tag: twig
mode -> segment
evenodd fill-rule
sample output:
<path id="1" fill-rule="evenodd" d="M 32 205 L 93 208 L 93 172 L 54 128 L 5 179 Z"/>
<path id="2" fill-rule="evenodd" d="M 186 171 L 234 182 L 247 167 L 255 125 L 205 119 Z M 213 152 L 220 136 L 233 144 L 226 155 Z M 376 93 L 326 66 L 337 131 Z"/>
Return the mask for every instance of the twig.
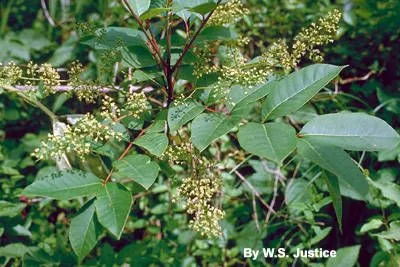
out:
<path id="1" fill-rule="evenodd" d="M 278 192 L 278 182 L 280 179 L 278 173 L 276 173 L 275 177 L 274 186 L 274 190 L 273 197 L 269 205 L 272 209 L 274 207 L 276 200 Z M 266 223 L 268 223 L 271 215 L 271 210 L 269 210 L 266 217 Z"/>
<path id="2" fill-rule="evenodd" d="M 340 79 L 339 83 L 343 85 L 344 84 L 352 83 L 358 81 L 364 81 L 368 79 L 371 75 L 375 74 L 375 71 L 371 71 L 369 72 L 365 75 L 361 77 L 353 77 L 345 79 Z"/>
<path id="3" fill-rule="evenodd" d="M 133 8 L 132 8 L 127 0 L 121 0 L 126 7 L 134 18 L 141 28 L 147 39 L 151 50 L 155 52 L 155 56 L 154 54 L 153 56 L 156 61 L 160 66 L 163 70 L 166 65 L 164 61 L 157 43 L 151 31 L 147 32 L 146 26 L 139 16 L 139 15 L 134 12 Z"/>
<path id="4" fill-rule="evenodd" d="M 248 186 L 252 192 L 260 201 L 267 209 L 267 210 L 272 211 L 270 212 L 274 214 L 276 213 L 274 209 L 267 204 L 262 198 L 258 191 L 252 186 L 250 182 L 247 181 L 243 175 L 236 170 L 235 169 L 235 174 Z"/>
<path id="5" fill-rule="evenodd" d="M 252 204 L 253 208 L 254 218 L 256 225 L 258 231 L 260 231 L 260 227 L 257 213 L 256 205 L 255 196 L 253 192 L 252 197 Z"/>
<path id="6" fill-rule="evenodd" d="M 142 129 L 140 133 L 135 138 L 131 143 L 130 141 L 128 145 L 125 149 L 118 159 L 118 160 L 122 160 L 128 153 L 132 147 L 134 141 L 145 133 L 145 131 L 147 128 L 146 129 Z M 111 170 L 107 176 L 103 181 L 103 185 L 105 185 L 111 178 L 114 170 L 112 168 Z"/>
<path id="7" fill-rule="evenodd" d="M 49 109 L 39 101 L 35 99 L 29 97 L 22 92 L 18 90 L 18 89 L 11 86 L 7 86 L 5 85 L 0 87 L 3 88 L 8 91 L 16 93 L 16 94 L 22 98 L 27 102 L 43 111 L 52 121 L 53 122 L 57 121 L 57 116 Z"/>
<path id="8" fill-rule="evenodd" d="M 51 26 L 55 27 L 56 25 L 56 24 L 50 14 L 47 8 L 45 0 L 41 0 L 41 4 L 43 11 L 44 15 Z"/>
<path id="9" fill-rule="evenodd" d="M 208 15 L 204 18 L 199 27 L 192 37 L 190 41 L 185 46 L 181 54 L 176 63 L 172 68 L 172 72 L 174 72 L 178 69 L 182 62 L 184 57 L 186 54 L 191 48 L 195 41 L 197 37 L 206 25 L 208 21 L 211 17 L 216 9 L 210 11 Z M 222 1 L 223 0 L 218 0 L 216 4 L 218 6 Z"/>

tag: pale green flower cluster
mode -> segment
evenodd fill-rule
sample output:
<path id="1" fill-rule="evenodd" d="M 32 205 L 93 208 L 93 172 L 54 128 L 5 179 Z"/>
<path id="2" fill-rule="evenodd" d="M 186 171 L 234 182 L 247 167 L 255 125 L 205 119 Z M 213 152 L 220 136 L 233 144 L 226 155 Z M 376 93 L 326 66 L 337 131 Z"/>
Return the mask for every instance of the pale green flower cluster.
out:
<path id="1" fill-rule="evenodd" d="M 128 94 L 127 99 L 127 101 L 124 107 L 125 110 L 130 113 L 131 116 L 137 119 L 147 111 L 151 108 L 143 91 L 138 93 L 134 93 Z"/>
<path id="2" fill-rule="evenodd" d="M 283 39 L 274 43 L 258 58 L 248 61 L 243 55 L 239 47 L 231 47 L 225 56 L 226 60 L 222 66 L 210 66 L 211 59 L 207 59 L 206 66 L 196 68 L 195 75 L 199 77 L 210 72 L 220 72 L 220 76 L 217 83 L 212 86 L 212 97 L 222 102 L 226 101 L 226 95 L 230 87 L 235 84 L 247 87 L 255 86 L 264 83 L 268 78 L 272 74 L 278 69 L 282 69 L 287 73 L 293 70 L 304 56 L 308 56 L 312 61 L 322 61 L 321 51 L 317 47 L 333 42 L 338 29 L 341 15 L 339 10 L 334 10 L 325 17 L 319 18 L 317 22 L 302 30 L 295 38 L 291 48 Z"/>
<path id="3" fill-rule="evenodd" d="M 97 142 L 104 143 L 111 139 L 122 140 L 122 134 L 113 130 L 110 125 L 103 124 L 96 120 L 92 114 L 87 114 L 73 126 L 67 126 L 63 133 L 59 135 L 49 134 L 47 140 L 42 142 L 40 147 L 34 150 L 35 151 L 31 154 L 39 160 L 50 159 L 56 160 L 63 156 L 66 153 L 74 153 L 82 159 L 92 151 L 93 146 L 93 142 Z"/>
<path id="4" fill-rule="evenodd" d="M 1 62 L 0 65 L 0 85 L 12 85 L 16 83 L 22 76 L 23 72 L 21 68 L 14 63 L 12 62 L 11 62 L 5 65 L 4 66 Z"/>
<path id="5" fill-rule="evenodd" d="M 166 150 L 160 158 L 162 160 L 166 160 L 172 163 L 177 164 L 181 164 L 190 160 L 193 152 L 193 147 L 191 143 L 189 142 L 181 142 L 183 143 L 168 146 Z"/>
<path id="6" fill-rule="evenodd" d="M 95 103 L 98 98 L 100 94 L 100 87 L 93 81 L 83 81 L 80 77 L 84 70 L 84 66 L 80 63 L 75 61 L 71 65 L 70 69 L 68 70 L 69 80 L 69 84 L 73 89 L 68 92 L 72 95 L 73 93 L 77 97 L 79 101 L 83 101 L 87 103 Z"/>
<path id="7" fill-rule="evenodd" d="M 242 18 L 242 17 L 250 12 L 247 8 L 246 9 L 240 0 L 228 0 L 226 3 L 218 6 L 208 22 L 208 25 L 222 25 L 231 24 L 236 22 Z"/>
<path id="8" fill-rule="evenodd" d="M 195 231 L 199 232 L 202 236 L 213 237 L 217 237 L 222 235 L 222 231 L 219 222 L 224 216 L 224 211 L 221 210 L 213 205 L 213 201 L 216 195 L 220 192 L 222 185 L 221 179 L 213 174 L 207 173 L 205 177 L 193 176 L 183 179 L 181 186 L 178 189 L 178 194 L 186 199 L 186 211 L 191 217 L 189 223 L 189 227 Z"/>
<path id="9" fill-rule="evenodd" d="M 269 47 L 263 57 L 274 61 L 276 65 L 280 66 L 287 72 L 289 72 L 297 66 L 302 58 L 306 56 L 313 61 L 319 62 L 323 60 L 322 54 L 318 47 L 325 45 L 334 41 L 337 32 L 339 27 L 339 23 L 342 15 L 340 11 L 336 9 L 328 13 L 326 17 L 319 18 L 317 22 L 313 23 L 308 27 L 301 30 L 301 31 L 294 39 L 294 41 L 290 48 L 284 40 L 277 41 Z"/>
<path id="10" fill-rule="evenodd" d="M 329 13 L 326 17 L 319 18 L 317 22 L 311 24 L 308 28 L 304 28 L 295 38 L 292 47 L 292 67 L 295 67 L 303 56 L 305 56 L 308 52 L 310 59 L 316 59 L 322 61 L 322 57 L 320 51 L 316 47 L 328 44 L 333 42 L 337 33 L 339 27 L 339 23 L 342 15 L 339 10 L 335 9 Z"/>
<path id="11" fill-rule="evenodd" d="M 29 85 L 40 84 L 43 86 L 43 90 L 45 95 L 54 94 L 56 91 L 54 87 L 60 85 L 60 76 L 56 69 L 51 66 L 50 64 L 46 63 L 40 65 L 29 62 L 26 69 L 26 76 L 27 82 L 24 84 Z"/>
<path id="12" fill-rule="evenodd" d="M 104 118 L 112 120 L 117 120 L 121 115 L 121 110 L 111 97 L 107 96 L 109 95 L 104 95 L 102 101 L 101 111 L 100 116 L 102 116 Z"/>

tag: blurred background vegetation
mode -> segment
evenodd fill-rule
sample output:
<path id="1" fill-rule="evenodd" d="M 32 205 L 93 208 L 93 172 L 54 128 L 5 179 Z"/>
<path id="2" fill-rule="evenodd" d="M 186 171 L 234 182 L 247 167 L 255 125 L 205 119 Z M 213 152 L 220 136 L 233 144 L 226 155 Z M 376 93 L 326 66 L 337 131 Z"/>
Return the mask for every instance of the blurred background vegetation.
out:
<path id="1" fill-rule="evenodd" d="M 227 215 L 223 225 L 230 239 L 216 240 L 202 240 L 189 231 L 183 214 L 168 214 L 167 193 L 166 185 L 154 186 L 150 195 L 138 199 L 130 217 L 124 237 L 119 242 L 104 236 L 98 249 L 85 261 L 85 265 L 108 266 L 129 263 L 133 266 L 162 265 L 189 266 L 194 263 L 219 266 L 246 265 L 241 253 L 242 247 L 322 247 L 330 249 L 361 245 L 358 253 L 358 247 L 342 252 L 346 267 L 356 263 L 362 266 L 400 266 L 400 224 L 393 228 L 396 233 L 384 232 L 389 221 L 400 220 L 400 145 L 389 152 L 360 155 L 362 164 L 377 185 L 371 200 L 366 203 L 345 198 L 343 232 L 326 226 L 335 225 L 333 208 L 322 203 L 327 194 L 314 187 L 306 188 L 308 199 L 297 200 L 315 208 L 301 210 L 306 222 L 318 216 L 327 223 L 323 226 L 274 218 L 267 229 L 258 229 L 252 217 L 252 203 L 248 188 L 225 172 L 225 193 L 230 196 L 224 204 Z M 339 8 L 344 14 L 338 41 L 324 49 L 326 64 L 348 65 L 333 88 L 318 95 L 316 99 L 293 118 L 297 121 L 306 120 L 318 114 L 335 112 L 343 110 L 362 111 L 381 117 L 395 128 L 400 130 L 400 38 L 400 0 L 245 0 L 250 13 L 236 28 L 251 40 L 244 52 L 250 59 L 258 55 L 276 39 L 290 39 L 305 26 L 334 8 Z M 51 129 L 48 119 L 40 112 L 13 95 L 0 93 L 0 194 L 5 201 L 0 202 L 0 263 L 20 265 L 22 255 L 24 264 L 35 266 L 57 262 L 68 267 L 77 262 L 69 248 L 66 229 L 70 219 L 68 211 L 78 209 L 80 203 L 61 201 L 56 205 L 27 203 L 25 199 L 18 199 L 18 194 L 28 183 L 55 169 L 50 163 L 35 163 L 30 154 Z M 75 29 L 78 22 L 89 22 L 98 27 L 111 26 L 130 26 L 131 20 L 117 0 L 50 0 L 46 1 L 0 0 L 0 63 L 12 61 L 22 65 L 31 60 L 38 63 L 48 62 L 61 69 L 77 59 L 88 66 L 87 78 L 97 78 L 99 71 L 99 54 L 80 43 Z M 251 180 L 266 201 L 272 198 L 273 182 L 271 174 L 260 168 L 260 161 L 250 161 Z M 85 108 L 62 94 L 45 100 L 53 110 L 63 114 L 84 112 Z M 288 214 L 299 206 L 289 207 L 280 212 Z M 229 149 L 229 138 L 221 145 L 222 149 Z M 18 244 L 8 250 L 1 247 L 11 243 Z M 278 199 L 287 198 L 283 189 Z M 303 174 L 309 166 L 300 166 Z M 379 184 L 387 185 L 384 190 Z M 263 262 L 247 263 L 257 265 Z M 27 248 L 35 248 L 28 253 Z"/>

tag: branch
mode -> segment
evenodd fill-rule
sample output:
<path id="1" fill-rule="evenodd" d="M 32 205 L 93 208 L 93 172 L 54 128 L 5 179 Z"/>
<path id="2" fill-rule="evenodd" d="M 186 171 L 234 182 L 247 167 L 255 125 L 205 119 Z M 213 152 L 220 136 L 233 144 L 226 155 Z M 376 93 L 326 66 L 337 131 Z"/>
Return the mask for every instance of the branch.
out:
<path id="1" fill-rule="evenodd" d="M 60 86 L 55 86 L 51 89 L 53 89 L 58 92 L 66 92 L 74 90 L 84 90 L 85 86 L 78 86 L 62 85 L 58 85 Z M 99 91 L 103 93 L 108 93 L 123 90 L 123 88 L 116 86 L 112 86 L 114 87 L 99 87 L 98 90 Z M 18 85 L 14 85 L 14 89 L 21 91 L 38 90 L 39 86 Z M 136 91 L 141 90 L 144 92 L 150 92 L 154 90 L 154 88 L 150 87 L 145 87 L 130 85 L 129 87 L 129 91 L 132 92 Z"/>
<path id="2" fill-rule="evenodd" d="M 51 26 L 55 27 L 56 25 L 56 24 L 50 14 L 48 10 L 46 5 L 45 0 L 41 0 L 41 4 L 43 11 L 44 15 Z"/>
<path id="3" fill-rule="evenodd" d="M 344 84 L 352 83 L 358 81 L 364 81 L 368 79 L 369 79 L 369 77 L 373 75 L 374 73 L 375 75 L 375 71 L 371 71 L 369 72 L 365 75 L 361 77 L 353 77 L 345 79 L 340 79 L 339 83 L 343 85 Z"/>
<path id="4" fill-rule="evenodd" d="M 204 19 L 197 30 L 194 34 L 191 40 L 185 46 L 181 54 L 176 63 L 172 68 L 172 71 L 173 73 L 178 69 L 182 62 L 184 57 L 189 50 L 190 50 L 194 43 L 196 39 L 200 33 L 206 25 L 208 21 L 216 10 L 216 8 L 210 12 Z M 223 0 L 218 0 L 216 4 L 218 6 L 222 1 Z"/>
<path id="5" fill-rule="evenodd" d="M 251 183 L 247 181 L 243 175 L 236 170 L 235 169 L 235 174 L 248 186 L 252 192 L 260 201 L 268 210 L 270 212 L 274 214 L 276 213 L 274 209 L 269 205 L 265 202 L 257 190 L 253 187 Z"/>
<path id="6" fill-rule="evenodd" d="M 16 94 L 22 98 L 28 103 L 34 106 L 35 106 L 44 112 L 53 122 L 56 121 L 57 121 L 57 116 L 49 109 L 39 101 L 35 99 L 29 97 L 19 90 L 11 86 L 4 85 L 0 87 L 3 88 L 8 91 L 16 93 Z"/>
<path id="7" fill-rule="evenodd" d="M 133 16 L 136 21 L 139 25 L 146 37 L 150 46 L 151 50 L 155 52 L 155 56 L 152 52 L 153 57 L 163 70 L 166 65 L 165 61 L 164 61 L 162 56 L 158 45 L 150 29 L 151 34 L 150 35 L 147 31 L 146 26 L 138 14 L 136 14 L 130 5 L 127 0 L 121 0 L 126 7 L 127 7 L 129 11 Z"/>

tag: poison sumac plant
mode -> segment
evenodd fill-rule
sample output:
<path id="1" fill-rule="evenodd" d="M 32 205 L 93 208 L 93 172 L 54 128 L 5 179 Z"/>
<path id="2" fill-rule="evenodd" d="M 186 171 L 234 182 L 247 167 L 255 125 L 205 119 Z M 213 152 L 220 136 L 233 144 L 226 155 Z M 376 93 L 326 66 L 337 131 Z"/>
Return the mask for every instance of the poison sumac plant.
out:
<path id="1" fill-rule="evenodd" d="M 39 65 L 30 63 L 23 68 L 11 63 L 0 68 L 0 87 L 11 93 L 15 93 L 47 114 L 51 120 L 53 132 L 32 154 L 39 160 L 54 160 L 61 171 L 35 181 L 22 192 L 23 197 L 44 197 L 59 200 L 81 199 L 86 202 L 71 221 L 69 237 L 73 250 L 81 261 L 94 248 L 104 228 L 117 239 L 121 237 L 133 203 L 132 193 L 148 190 L 156 181 L 179 184 L 177 192 L 169 198 L 171 202 L 184 198 L 190 227 L 207 237 L 217 237 L 223 234 L 219 221 L 224 217 L 224 212 L 218 200 L 223 188 L 219 165 L 215 153 L 214 141 L 229 133 L 233 145 L 252 156 L 267 160 L 272 172 L 282 179 L 285 165 L 299 155 L 318 165 L 324 171 L 320 173 L 327 185 L 340 226 L 342 215 L 341 194 L 363 200 L 369 194 L 366 174 L 345 151 L 379 151 L 393 148 L 400 140 L 399 135 L 384 121 L 368 114 L 344 112 L 317 116 L 302 127 L 292 121 L 289 116 L 311 101 L 316 94 L 338 76 L 344 67 L 318 63 L 299 69 L 299 64 L 305 61 L 322 61 L 322 56 L 318 48 L 333 41 L 336 35 L 341 14 L 336 9 L 301 31 L 291 42 L 280 40 L 272 44 L 258 58 L 248 59 L 243 55 L 248 39 L 238 35 L 232 25 L 249 11 L 238 1 L 177 1 L 124 0 L 120 3 L 133 18 L 131 27 L 109 27 L 96 30 L 88 24 L 79 24 L 82 43 L 90 47 L 98 59 L 99 78 L 95 81 L 85 79 L 87 72 L 81 63 L 74 63 L 68 71 L 68 79 L 61 79 L 59 72 L 48 64 Z M 66 90 L 70 97 L 91 105 L 99 103 L 101 109 L 85 114 L 56 115 L 40 101 L 46 97 Z M 271 205 L 264 204 L 267 210 L 266 221 L 273 214 L 278 217 L 273 201 Z M 248 183 L 237 169 L 248 157 L 232 169 L 244 183 Z M 173 178 L 177 170 L 186 176 L 182 181 Z"/>

